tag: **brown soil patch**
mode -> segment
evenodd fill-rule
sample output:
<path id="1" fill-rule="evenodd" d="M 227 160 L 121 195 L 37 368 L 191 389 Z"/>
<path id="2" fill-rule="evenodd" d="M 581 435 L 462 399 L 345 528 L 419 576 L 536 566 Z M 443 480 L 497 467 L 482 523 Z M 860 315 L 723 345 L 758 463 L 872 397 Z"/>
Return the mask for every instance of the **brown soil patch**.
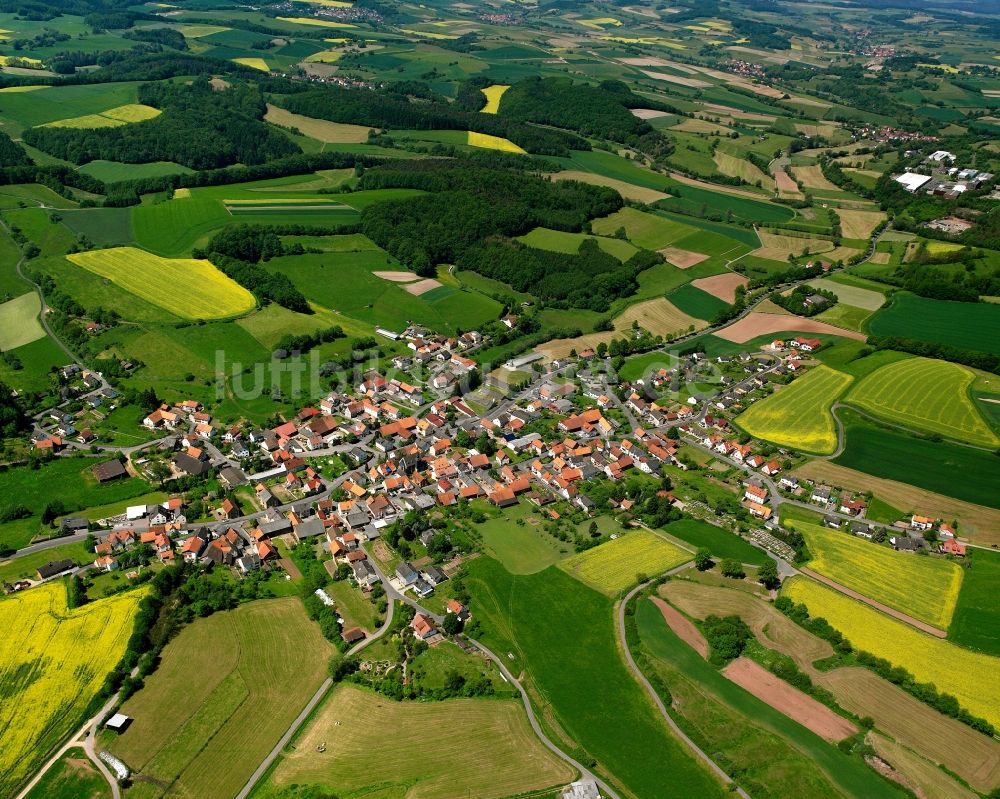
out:
<path id="1" fill-rule="evenodd" d="M 960 524 L 962 538 L 984 546 L 1000 545 L 1000 510 L 970 503 L 918 488 L 907 484 L 878 477 L 821 460 L 815 460 L 795 470 L 797 476 L 840 488 L 861 491 L 872 491 L 878 498 L 907 513 L 915 513 L 948 520 L 957 519 Z"/>
<path id="2" fill-rule="evenodd" d="M 408 292 L 415 296 L 420 296 L 434 289 L 443 286 L 440 282 L 435 279 L 427 278 L 416 282 L 408 284 L 402 287 Z"/>
<path id="3" fill-rule="evenodd" d="M 657 597 L 651 597 L 651 601 L 659 608 L 667 624 L 675 634 L 694 649 L 703 658 L 708 659 L 709 648 L 706 640 L 700 631 L 694 624 L 668 603 Z"/>
<path id="4" fill-rule="evenodd" d="M 733 343 L 744 343 L 759 336 L 788 331 L 804 333 L 827 333 L 866 342 L 866 337 L 860 333 L 839 328 L 832 325 L 814 320 L 783 315 L 752 312 L 745 317 L 714 334 Z"/>
<path id="5" fill-rule="evenodd" d="M 373 274 L 383 279 L 393 282 L 406 283 L 415 281 L 419 279 L 418 275 L 412 272 L 406 271 L 375 271 Z"/>
<path id="6" fill-rule="evenodd" d="M 798 193 L 799 189 L 798 185 L 782 168 L 774 171 L 773 175 L 778 189 L 780 191 Z"/>
<path id="7" fill-rule="evenodd" d="M 287 574 L 294 580 L 298 580 L 302 578 L 302 573 L 294 562 L 289 558 L 281 558 L 278 562 Z"/>
<path id="8" fill-rule="evenodd" d="M 897 741 L 934 763 L 940 763 L 967 781 L 972 787 L 985 793 L 1000 783 L 1000 744 L 963 724 L 936 711 L 870 671 L 860 667 L 845 667 L 815 676 L 814 681 L 834 694 L 839 705 L 858 716 L 871 716 L 879 729 L 890 735 Z M 942 746 L 941 741 L 948 741 L 948 746 Z"/>
<path id="9" fill-rule="evenodd" d="M 733 272 L 692 280 L 692 285 L 728 303 L 733 303 L 735 300 L 737 287 L 748 285 L 749 281 L 746 277 Z"/>
<path id="10" fill-rule="evenodd" d="M 689 87 L 698 88 L 709 88 L 712 84 L 706 81 L 694 78 L 687 78 L 667 73 L 657 72 L 646 70 L 642 70 L 643 74 L 648 77 L 653 79 L 660 80 Z"/>
<path id="11" fill-rule="evenodd" d="M 652 109 L 643 109 L 631 109 L 632 114 L 638 118 L 646 120 L 664 117 L 669 115 L 669 112 Z"/>
<path id="12" fill-rule="evenodd" d="M 754 661 L 741 657 L 731 663 L 721 671 L 726 677 L 772 707 L 830 742 L 837 742 L 858 732 L 854 725 L 811 697 L 779 679 Z"/>
<path id="13" fill-rule="evenodd" d="M 658 251 L 665 259 L 669 263 L 682 269 L 686 269 L 691 267 L 708 259 L 709 256 L 703 254 L 674 247 L 666 247 Z"/>
<path id="14" fill-rule="evenodd" d="M 572 180 L 593 185 L 605 186 L 616 190 L 623 198 L 644 203 L 653 203 L 665 199 L 668 195 L 657 190 L 639 186 L 623 181 L 592 173 L 567 169 L 552 176 L 552 180 Z"/>

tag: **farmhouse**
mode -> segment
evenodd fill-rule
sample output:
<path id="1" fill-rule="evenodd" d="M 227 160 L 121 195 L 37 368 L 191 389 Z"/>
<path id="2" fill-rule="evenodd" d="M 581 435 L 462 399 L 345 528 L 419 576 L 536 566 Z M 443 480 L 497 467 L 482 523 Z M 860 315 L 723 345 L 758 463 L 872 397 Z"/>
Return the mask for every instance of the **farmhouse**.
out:
<path id="1" fill-rule="evenodd" d="M 75 565 L 73 561 L 68 559 L 50 562 L 38 567 L 36 572 L 38 580 L 43 581 L 62 575 L 74 569 Z"/>
<path id="2" fill-rule="evenodd" d="M 92 472 L 99 483 L 104 483 L 126 477 L 128 473 L 120 461 L 116 459 L 100 464 L 96 465 L 92 468 Z"/>

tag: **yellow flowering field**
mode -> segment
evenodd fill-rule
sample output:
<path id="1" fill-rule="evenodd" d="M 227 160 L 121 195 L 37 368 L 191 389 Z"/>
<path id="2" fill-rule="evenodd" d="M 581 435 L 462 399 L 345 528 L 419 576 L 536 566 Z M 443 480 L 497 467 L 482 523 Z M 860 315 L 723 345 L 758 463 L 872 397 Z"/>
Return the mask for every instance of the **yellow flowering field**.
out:
<path id="1" fill-rule="evenodd" d="M 468 134 L 467 144 L 471 146 L 523 154 L 527 152 L 520 147 L 506 138 L 469 131 Z"/>
<path id="2" fill-rule="evenodd" d="M 787 525 L 803 534 L 813 559 L 806 565 L 815 571 L 863 595 L 946 631 L 950 623 L 962 584 L 963 570 L 956 563 L 942 559 L 915 556 L 862 540 L 841 531 L 806 522 L 790 519 Z"/>
<path id="3" fill-rule="evenodd" d="M 824 618 L 850 641 L 854 647 L 885 659 L 908 670 L 920 682 L 935 684 L 939 691 L 954 695 L 965 709 L 996 726 L 1000 726 L 1000 658 L 979 654 L 926 634 L 807 578 L 795 577 L 785 581 L 782 593 L 793 601 L 807 605 L 811 616 Z"/>
<path id="4" fill-rule="evenodd" d="M 131 633 L 137 606 L 145 591 L 140 589 L 97 601 L 74 610 L 67 609 L 65 586 L 59 581 L 30 589 L 0 601 L 0 627 L 5 633 L 0 639 L 0 796 L 12 796 L 16 786 L 32 773 L 59 742 L 85 720 L 84 711 L 101 687 L 106 676 L 121 659 Z"/>
<path id="5" fill-rule="evenodd" d="M 41 126 L 43 127 L 87 128 L 119 127 L 131 123 L 146 121 L 156 117 L 161 113 L 159 109 L 140 104 L 127 104 L 103 112 L 55 121 Z"/>
<path id="6" fill-rule="evenodd" d="M 637 575 L 642 574 L 651 577 L 657 576 L 676 566 L 691 560 L 692 554 L 669 542 L 652 532 L 640 529 L 571 557 L 561 562 L 559 567 L 571 575 L 601 592 L 612 596 L 637 583 Z"/>
<path id="7" fill-rule="evenodd" d="M 779 390 L 769 397 L 754 404 L 736 418 L 737 424 L 749 434 L 785 447 L 820 454 L 829 454 L 835 452 L 837 441 L 835 426 L 830 407 L 852 382 L 854 377 L 821 365 Z"/>
<path id="8" fill-rule="evenodd" d="M 500 101 L 503 94 L 511 87 L 508 85 L 497 84 L 481 89 L 487 100 L 486 104 L 481 110 L 482 113 L 496 114 L 499 110 Z"/>

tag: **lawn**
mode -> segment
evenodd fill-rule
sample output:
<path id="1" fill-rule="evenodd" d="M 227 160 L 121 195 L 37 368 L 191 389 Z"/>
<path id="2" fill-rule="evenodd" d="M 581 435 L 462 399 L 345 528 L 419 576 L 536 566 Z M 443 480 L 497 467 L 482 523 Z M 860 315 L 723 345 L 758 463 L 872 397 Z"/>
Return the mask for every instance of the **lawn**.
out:
<path id="1" fill-rule="evenodd" d="M 124 703 L 121 711 L 136 719 L 126 732 L 107 743 L 111 752 L 152 782 L 143 783 L 141 795 L 152 797 L 175 793 L 190 796 L 235 796 L 324 679 L 332 647 L 322 638 L 318 626 L 308 619 L 297 597 L 258 601 L 199 620 L 186 627 L 165 649 L 158 670 L 145 680 L 145 687 Z"/>
<path id="2" fill-rule="evenodd" d="M 79 748 L 73 748 L 66 752 L 27 795 L 24 799 L 111 799 L 112 794 L 108 782 Z"/>
<path id="3" fill-rule="evenodd" d="M 679 796 L 722 797 L 723 789 L 669 732 L 649 699 L 625 665 L 617 648 L 612 601 L 553 567 L 534 575 L 512 576 L 494 559 L 482 556 L 468 563 L 465 581 L 472 595 L 471 612 L 484 628 L 483 643 L 502 655 L 512 673 L 525 673 L 537 710 L 543 711 L 543 723 L 557 744 L 597 761 L 597 771 L 639 799 L 660 799 L 667 784 Z"/>
<path id="4" fill-rule="evenodd" d="M 30 291 L 5 303 L 0 303 L 0 351 L 8 351 L 40 339 L 46 335 L 39 321 L 40 301 L 36 291 Z"/>
<path id="5" fill-rule="evenodd" d="M 809 568 L 861 594 L 945 631 L 950 624 L 962 583 L 963 571 L 957 564 L 944 559 L 921 557 L 895 551 L 886 545 L 878 545 L 843 532 L 807 522 L 789 519 L 786 523 L 805 537 L 812 560 L 807 564 Z"/>
<path id="6" fill-rule="evenodd" d="M 508 571 L 514 574 L 531 574 L 541 571 L 565 557 L 557 540 L 541 531 L 541 521 L 531 513 L 528 506 L 520 504 L 515 508 L 509 509 L 499 516 L 490 518 L 475 528 L 482 537 L 486 552 L 501 562 Z M 521 519 L 526 520 L 524 525 L 516 523 Z"/>
<path id="7" fill-rule="evenodd" d="M 189 253 L 191 248 L 200 237 L 232 222 L 233 218 L 219 200 L 190 197 L 186 199 L 175 199 L 152 205 L 139 205 L 132 208 L 132 221 L 136 242 L 142 247 L 162 256 L 177 256 Z"/>
<path id="8" fill-rule="evenodd" d="M 592 229 L 594 233 L 604 236 L 614 236 L 619 229 L 624 228 L 628 239 L 638 246 L 646 249 L 655 250 L 665 247 L 697 231 L 684 223 L 653 214 L 640 211 L 630 207 L 626 207 L 606 217 L 592 221 Z"/>
<path id="9" fill-rule="evenodd" d="M 846 426 L 846 448 L 834 462 L 842 466 L 911 485 L 968 502 L 1000 509 L 1000 459 L 991 453 L 944 442 L 937 443 L 874 426 L 851 412 L 842 410 L 837 413 Z"/>
<path id="10" fill-rule="evenodd" d="M 666 623 L 660 610 L 649 600 L 640 599 L 636 608 L 636 624 L 643 647 L 649 654 L 652 671 L 665 679 L 668 690 L 679 701 L 674 710 L 685 730 L 725 768 L 739 775 L 739 783 L 754 796 L 834 796 L 837 792 L 856 799 L 874 797 L 902 797 L 905 793 L 881 778 L 860 760 L 840 752 L 837 748 L 727 679 L 674 633 Z"/>
<path id="11" fill-rule="evenodd" d="M 865 321 L 872 315 L 872 311 L 842 303 L 838 303 L 816 316 L 816 320 L 854 331 L 861 332 Z"/>
<path id="12" fill-rule="evenodd" d="M 869 334 L 881 336 L 900 336 L 949 345 L 960 348 L 1000 354 L 1000 305 L 988 303 L 970 303 L 929 299 L 905 292 L 896 292 L 891 304 L 877 313 L 868 321 L 867 330 Z"/>
<path id="13" fill-rule="evenodd" d="M 0 727 L 5 731 L 0 748 L 0 794 L 14 796 L 14 788 L 40 765 L 55 746 L 82 722 L 86 710 L 108 674 L 124 653 L 142 590 L 131 591 L 72 610 L 67 609 L 65 585 L 57 581 L 0 600 L 0 626 L 5 631 L 0 646 Z"/>
<path id="14" fill-rule="evenodd" d="M 629 242 L 621 239 L 606 237 L 589 236 L 579 233 L 571 233 L 543 228 L 536 228 L 525 235 L 518 237 L 519 241 L 535 248 L 570 254 L 577 254 L 584 240 L 593 240 L 597 242 L 600 249 L 624 262 L 637 252 L 638 248 Z"/>
<path id="15" fill-rule="evenodd" d="M 344 629 L 357 626 L 372 632 L 379 626 L 375 608 L 349 580 L 338 580 L 327 585 L 325 590 L 334 602 L 337 610 L 344 620 Z"/>
<path id="16" fill-rule="evenodd" d="M 559 564 L 559 568 L 593 588 L 612 597 L 643 580 L 660 575 L 674 567 L 691 560 L 693 555 L 647 529 L 623 534 L 618 538 L 571 557 Z"/>
<path id="17" fill-rule="evenodd" d="M 777 391 L 769 397 L 756 403 L 737 417 L 737 424 L 753 436 L 802 451 L 824 454 L 834 452 L 837 444 L 836 430 L 830 408 L 853 380 L 851 376 L 821 365 Z"/>
<path id="18" fill-rule="evenodd" d="M 856 383 L 846 397 L 846 401 L 886 420 L 906 427 L 988 447 L 1000 446 L 1000 439 L 987 423 L 971 400 L 969 390 L 977 376 L 967 367 L 944 361 L 915 357 L 885 365 Z"/>
<path id="19" fill-rule="evenodd" d="M 106 183 L 110 183 L 176 174 L 190 174 L 193 170 L 180 164 L 162 161 L 137 164 L 100 160 L 94 160 L 76 170 Z"/>
<path id="20" fill-rule="evenodd" d="M 795 577 L 785 581 L 781 594 L 808 607 L 811 616 L 824 618 L 847 638 L 856 649 L 868 652 L 906 669 L 920 682 L 935 684 L 939 690 L 954 695 L 964 708 L 996 725 L 1000 725 L 1000 682 L 994 678 L 1000 668 L 1000 659 L 967 650 L 950 642 L 933 637 L 818 583 L 801 577 Z"/>
<path id="21" fill-rule="evenodd" d="M 257 305 L 253 295 L 206 260 L 163 258 L 134 247 L 120 247 L 72 254 L 66 257 L 70 262 L 112 281 L 128 291 L 183 318 L 190 319 L 216 319 L 240 315 L 253 309 Z"/>
<path id="22" fill-rule="evenodd" d="M 525 795 L 570 782 L 575 777 L 571 769 L 541 746 L 530 727 L 519 700 L 458 699 L 435 702 L 396 702 L 350 685 L 341 685 L 330 695 L 305 728 L 292 749 L 286 751 L 265 783 L 252 794 L 255 799 L 278 799 L 295 786 L 321 786 L 338 791 L 338 795 L 394 797 L 418 796 L 422 799 L 451 799 L 460 795 L 491 799 Z M 317 754 L 317 745 L 326 744 L 326 753 Z M 386 733 L 391 733 L 391 745 L 386 746 Z"/>
<path id="23" fill-rule="evenodd" d="M 708 321 L 712 320 L 719 313 L 729 307 L 729 303 L 705 291 L 690 284 L 685 284 L 670 292 L 668 299 L 682 311 L 696 318 Z"/>
<path id="24" fill-rule="evenodd" d="M 982 549 L 968 549 L 962 586 L 948 632 L 950 640 L 959 645 L 991 655 L 1000 656 L 1000 607 L 996 594 L 1000 581 L 1000 553 Z"/>
<path id="25" fill-rule="evenodd" d="M 733 558 L 742 563 L 761 565 L 770 559 L 766 553 L 750 544 L 735 534 L 715 525 L 696 519 L 690 518 L 671 523 L 664 527 L 664 531 L 698 548 L 704 547 L 710 550 L 716 558 Z"/>

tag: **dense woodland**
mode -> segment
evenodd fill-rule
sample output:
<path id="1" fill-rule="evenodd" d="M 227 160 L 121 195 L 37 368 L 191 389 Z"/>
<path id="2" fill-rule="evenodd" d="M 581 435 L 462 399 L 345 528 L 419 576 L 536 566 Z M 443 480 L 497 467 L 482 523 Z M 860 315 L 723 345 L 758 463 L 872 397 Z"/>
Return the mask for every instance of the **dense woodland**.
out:
<path id="1" fill-rule="evenodd" d="M 81 165 L 98 159 L 136 163 L 155 161 L 173 161 L 195 169 L 210 169 L 237 163 L 260 164 L 299 152 L 299 148 L 280 132 L 268 127 L 262 120 L 267 108 L 259 91 L 247 86 L 234 86 L 223 91 L 216 91 L 205 78 L 188 85 L 165 83 L 143 84 L 139 89 L 139 102 L 158 108 L 162 113 L 154 119 L 111 128 L 89 128 L 35 127 L 24 131 L 25 142 L 55 156 Z"/>

